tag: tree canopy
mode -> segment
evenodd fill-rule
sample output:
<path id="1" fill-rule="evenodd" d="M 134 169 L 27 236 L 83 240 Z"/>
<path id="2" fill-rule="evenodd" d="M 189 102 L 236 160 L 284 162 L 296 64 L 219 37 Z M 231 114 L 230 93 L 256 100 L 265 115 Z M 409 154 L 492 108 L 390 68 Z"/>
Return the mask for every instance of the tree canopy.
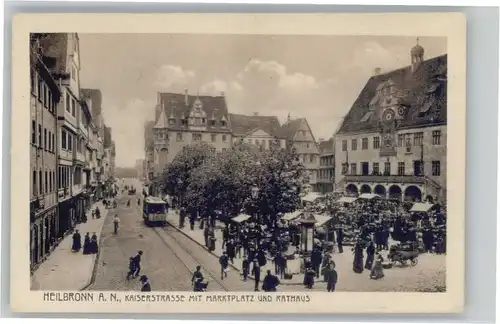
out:
<path id="1" fill-rule="evenodd" d="M 206 144 L 187 146 L 167 167 L 161 180 L 167 194 L 184 197 L 185 207 L 194 208 L 203 215 L 207 215 L 219 209 L 227 216 L 235 216 L 244 212 L 252 215 L 274 219 L 278 213 L 287 213 L 295 210 L 300 206 L 301 200 L 300 193 L 301 189 L 308 181 L 304 168 L 300 162 L 295 150 L 286 150 L 275 147 L 265 150 L 256 149 L 254 146 L 242 143 L 224 152 L 217 152 L 210 146 Z"/>

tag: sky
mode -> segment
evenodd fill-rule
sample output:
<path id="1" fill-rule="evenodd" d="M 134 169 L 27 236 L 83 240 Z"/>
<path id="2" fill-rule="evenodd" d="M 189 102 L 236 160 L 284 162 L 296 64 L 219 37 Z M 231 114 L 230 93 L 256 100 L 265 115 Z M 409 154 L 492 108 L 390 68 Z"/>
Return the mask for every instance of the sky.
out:
<path id="1" fill-rule="evenodd" d="M 183 92 L 186 88 L 190 94 L 219 95 L 224 92 L 230 113 L 272 115 L 284 122 L 289 114 L 293 118 L 306 117 L 316 139 L 327 139 L 333 135 L 375 69 L 380 68 L 382 73 L 410 65 L 410 50 L 416 43 L 416 37 L 374 36 L 213 35 L 177 34 L 79 34 L 81 60 L 80 80 L 82 88 L 100 89 L 103 96 L 102 107 L 105 123 L 112 128 L 112 136 L 116 146 L 116 165 L 122 167 L 133 167 L 137 159 L 144 159 L 144 122 L 154 119 L 154 110 L 158 92 Z M 438 37 L 419 37 L 419 44 L 425 48 L 424 60 L 446 53 L 446 39 Z"/>

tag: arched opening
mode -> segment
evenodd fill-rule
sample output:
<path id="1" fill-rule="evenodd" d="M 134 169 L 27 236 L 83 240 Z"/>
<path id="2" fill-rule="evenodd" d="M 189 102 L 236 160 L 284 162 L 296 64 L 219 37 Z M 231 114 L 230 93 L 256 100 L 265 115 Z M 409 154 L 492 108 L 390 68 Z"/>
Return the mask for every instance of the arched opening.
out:
<path id="1" fill-rule="evenodd" d="M 395 185 L 394 185 L 389 188 L 389 198 L 401 201 L 402 194 L 402 190 L 399 186 Z"/>
<path id="2" fill-rule="evenodd" d="M 354 184 L 350 184 L 346 186 L 346 192 L 347 194 L 356 195 L 358 194 L 358 189 Z"/>
<path id="3" fill-rule="evenodd" d="M 427 195 L 426 197 L 426 201 L 429 203 L 434 204 L 434 199 L 431 195 Z"/>
<path id="4" fill-rule="evenodd" d="M 360 191 L 361 194 L 367 194 L 371 193 L 371 189 L 369 185 L 367 185 L 365 184 L 361 186 Z"/>
<path id="5" fill-rule="evenodd" d="M 374 193 L 380 196 L 382 197 L 380 198 L 385 198 L 386 194 L 386 188 L 384 186 L 380 185 L 376 185 L 374 189 Z"/>
<path id="6" fill-rule="evenodd" d="M 416 202 L 417 201 L 421 201 L 422 197 L 422 194 L 419 188 L 415 186 L 408 186 L 405 190 L 405 200 L 408 201 Z"/>

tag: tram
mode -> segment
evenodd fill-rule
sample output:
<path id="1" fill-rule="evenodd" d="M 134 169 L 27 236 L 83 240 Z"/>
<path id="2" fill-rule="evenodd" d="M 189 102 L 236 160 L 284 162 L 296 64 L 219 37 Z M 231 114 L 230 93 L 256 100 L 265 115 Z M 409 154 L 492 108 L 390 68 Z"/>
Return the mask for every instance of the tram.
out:
<path id="1" fill-rule="evenodd" d="M 149 196 L 144 199 L 143 206 L 143 215 L 144 223 L 148 226 L 165 226 L 167 223 L 167 206 L 166 202 L 161 199 L 157 197 L 153 197 Z"/>

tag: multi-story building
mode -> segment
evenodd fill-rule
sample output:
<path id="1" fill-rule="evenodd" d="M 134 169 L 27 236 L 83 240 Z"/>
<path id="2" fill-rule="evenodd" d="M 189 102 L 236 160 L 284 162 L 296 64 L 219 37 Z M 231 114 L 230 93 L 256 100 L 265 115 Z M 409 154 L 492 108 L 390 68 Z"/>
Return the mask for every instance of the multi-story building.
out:
<path id="1" fill-rule="evenodd" d="M 374 74 L 368 81 L 346 116 L 336 136 L 335 151 L 337 185 L 347 191 L 353 193 L 375 193 L 387 198 L 416 201 L 423 200 L 444 202 L 446 198 L 446 145 L 447 105 L 447 55 L 439 56 L 424 61 L 424 48 L 418 44 L 410 50 L 410 65 L 385 73 L 380 73 L 380 69 L 376 69 Z"/>
<path id="2" fill-rule="evenodd" d="M 323 193 L 329 193 L 334 191 L 335 162 L 334 157 L 334 140 L 335 139 L 331 138 L 326 140 L 319 139 L 318 147 L 320 152 L 319 163 L 319 167 L 317 177 L 317 187 L 319 192 Z"/>
<path id="3" fill-rule="evenodd" d="M 82 220 L 84 215 L 83 196 L 82 171 L 85 164 L 85 158 L 79 145 L 81 138 L 79 117 L 80 119 L 82 114 L 80 96 L 80 76 L 79 39 L 77 33 L 54 33 L 45 35 L 40 41 L 44 55 L 44 60 L 54 78 L 61 86 L 62 96 L 57 112 L 59 142 L 57 146 L 58 164 L 57 180 L 58 184 L 59 214 L 59 231 L 61 235 L 74 227 L 76 223 Z"/>
<path id="4" fill-rule="evenodd" d="M 228 149 L 232 146 L 229 116 L 224 95 L 218 96 L 190 96 L 186 90 L 184 94 L 170 93 L 158 93 L 158 104 L 156 110 L 156 122 L 153 128 L 154 136 L 154 151 L 153 149 L 155 172 L 155 176 L 158 176 L 164 169 L 185 146 L 191 144 L 205 142 L 213 146 L 217 152 Z"/>
<path id="5" fill-rule="evenodd" d="M 282 127 L 283 135 L 287 141 L 287 147 L 293 147 L 299 155 L 302 163 L 306 169 L 309 179 L 310 191 L 318 191 L 317 180 L 317 174 L 319 167 L 319 148 L 309 125 L 305 118 L 291 119 L 289 115 L 286 122 Z"/>
<path id="6" fill-rule="evenodd" d="M 145 153 L 144 172 L 146 180 L 146 184 L 153 180 L 154 176 L 154 141 L 153 128 L 156 122 L 152 121 L 147 121 L 144 125 L 144 133 L 145 147 L 144 145 Z"/>
<path id="7" fill-rule="evenodd" d="M 111 144 L 110 157 L 110 174 L 111 178 L 115 178 L 116 176 L 116 146 L 114 141 L 113 140 Z"/>
<path id="8" fill-rule="evenodd" d="M 57 215 L 57 154 L 57 108 L 61 95 L 60 89 L 44 62 L 42 49 L 37 36 L 33 35 L 30 50 L 30 75 L 31 83 L 30 112 L 31 118 L 30 173 L 31 178 L 30 185 L 30 267 L 36 266 L 48 255 L 58 235 L 59 221 Z"/>
<path id="9" fill-rule="evenodd" d="M 257 112 L 253 116 L 249 116 L 237 114 L 229 114 L 233 144 L 244 143 L 255 145 L 262 149 L 268 149 L 273 146 L 277 146 L 281 148 L 286 148 L 286 140 L 283 136 L 281 126 L 277 117 L 275 116 L 259 116 Z"/>
<path id="10" fill-rule="evenodd" d="M 90 162 L 91 166 L 91 176 L 90 183 L 95 199 L 102 199 L 104 181 L 107 179 L 104 176 L 104 168 L 103 164 L 104 150 L 103 140 L 104 134 L 104 119 L 102 115 L 102 92 L 98 89 L 81 89 L 82 96 L 86 101 L 92 117 L 91 128 L 93 133 L 91 143 L 92 150 Z"/>

